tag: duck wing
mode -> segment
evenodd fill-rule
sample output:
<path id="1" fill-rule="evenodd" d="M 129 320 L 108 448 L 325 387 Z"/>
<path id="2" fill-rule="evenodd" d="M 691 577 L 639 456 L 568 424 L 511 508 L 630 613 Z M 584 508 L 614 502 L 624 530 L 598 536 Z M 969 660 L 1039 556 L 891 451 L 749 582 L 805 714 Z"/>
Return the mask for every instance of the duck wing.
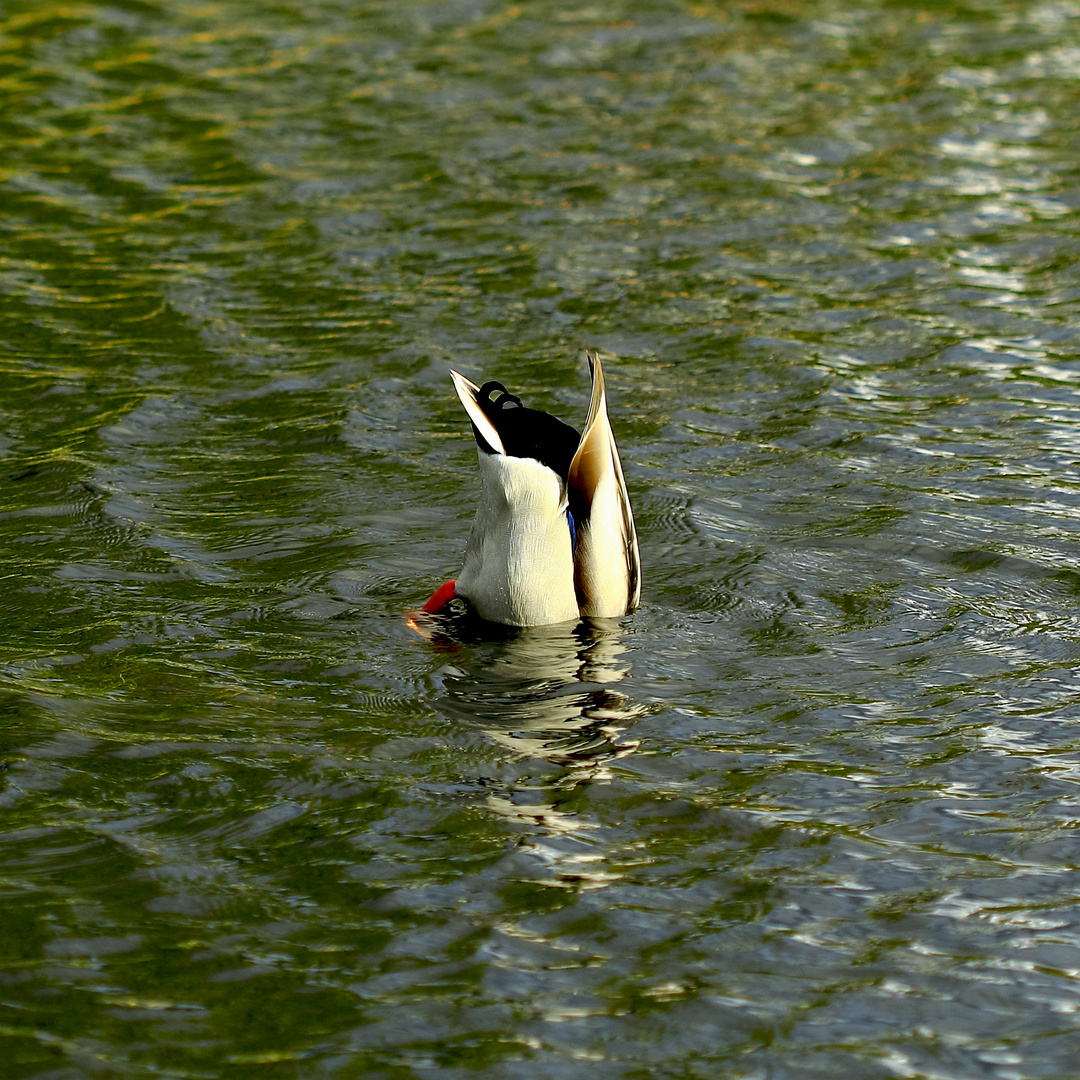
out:
<path id="1" fill-rule="evenodd" d="M 587 420 L 570 465 L 567 485 L 571 512 L 577 531 L 574 555 L 576 589 L 581 615 L 595 617 L 618 617 L 637 607 L 640 595 L 640 561 L 635 525 L 618 452 L 607 415 L 604 374 L 599 357 L 593 353 L 587 353 L 592 379 L 592 392 Z"/>

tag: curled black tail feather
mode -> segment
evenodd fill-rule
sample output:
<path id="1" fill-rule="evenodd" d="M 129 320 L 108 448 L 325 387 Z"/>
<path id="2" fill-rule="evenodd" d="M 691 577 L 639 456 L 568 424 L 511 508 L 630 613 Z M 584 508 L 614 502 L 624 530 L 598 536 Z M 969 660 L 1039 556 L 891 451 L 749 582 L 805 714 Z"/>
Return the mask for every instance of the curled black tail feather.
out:
<path id="1" fill-rule="evenodd" d="M 571 461 L 577 448 L 580 436 L 577 430 L 548 413 L 525 407 L 518 396 L 511 394 L 500 382 L 488 381 L 481 386 L 476 396 L 477 403 L 500 437 L 508 456 L 533 459 L 552 469 L 566 482 Z M 482 437 L 474 425 L 474 432 L 479 448 L 488 454 L 495 452 Z"/>

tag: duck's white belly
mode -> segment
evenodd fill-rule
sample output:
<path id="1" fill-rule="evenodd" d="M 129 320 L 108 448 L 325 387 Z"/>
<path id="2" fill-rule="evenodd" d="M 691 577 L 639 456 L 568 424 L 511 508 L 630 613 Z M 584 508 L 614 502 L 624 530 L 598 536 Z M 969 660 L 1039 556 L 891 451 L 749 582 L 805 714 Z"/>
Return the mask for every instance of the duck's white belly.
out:
<path id="1" fill-rule="evenodd" d="M 457 595 L 468 600 L 483 619 L 508 625 L 531 626 L 558 623 L 580 617 L 574 582 L 573 550 L 566 516 L 565 491 L 556 472 L 534 460 L 478 452 L 482 482 L 480 504 L 467 544 L 464 565 L 456 583 Z"/>

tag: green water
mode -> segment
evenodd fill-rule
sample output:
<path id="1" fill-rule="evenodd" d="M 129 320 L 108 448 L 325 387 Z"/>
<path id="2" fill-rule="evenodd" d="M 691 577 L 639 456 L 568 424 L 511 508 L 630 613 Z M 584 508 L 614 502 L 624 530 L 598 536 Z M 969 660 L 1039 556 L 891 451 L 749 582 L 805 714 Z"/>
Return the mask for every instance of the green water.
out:
<path id="1" fill-rule="evenodd" d="M 0 1071 L 12 1080 L 132 1077 L 862 1080 L 1071 1080 L 1080 1059 L 1080 280 L 1080 3 L 784 0 L 613 2 L 38 2 L 0 1 Z M 446 370 L 500 379 L 531 403 L 580 425 L 588 402 L 584 348 L 600 349 L 642 547 L 643 607 L 625 621 L 432 644 L 411 632 L 402 614 L 458 570 L 476 494 L 475 448 Z"/>

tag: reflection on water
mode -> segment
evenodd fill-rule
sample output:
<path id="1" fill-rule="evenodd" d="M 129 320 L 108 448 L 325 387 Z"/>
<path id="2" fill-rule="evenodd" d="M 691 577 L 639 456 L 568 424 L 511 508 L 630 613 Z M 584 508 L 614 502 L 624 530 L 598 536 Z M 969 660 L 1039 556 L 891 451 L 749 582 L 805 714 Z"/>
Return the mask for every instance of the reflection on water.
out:
<path id="1" fill-rule="evenodd" d="M 454 722 L 476 728 L 518 758 L 535 759 L 557 767 L 556 773 L 537 785 L 510 790 L 493 783 L 487 786 L 486 803 L 489 809 L 558 833 L 593 827 L 593 823 L 561 808 L 567 793 L 580 784 L 610 779 L 609 763 L 634 752 L 640 741 L 623 736 L 627 726 L 646 711 L 614 686 L 630 674 L 620 623 L 615 620 L 588 620 L 580 623 L 500 631 L 499 639 L 471 649 L 468 656 L 441 669 L 443 691 L 433 702 L 440 713 Z"/>

